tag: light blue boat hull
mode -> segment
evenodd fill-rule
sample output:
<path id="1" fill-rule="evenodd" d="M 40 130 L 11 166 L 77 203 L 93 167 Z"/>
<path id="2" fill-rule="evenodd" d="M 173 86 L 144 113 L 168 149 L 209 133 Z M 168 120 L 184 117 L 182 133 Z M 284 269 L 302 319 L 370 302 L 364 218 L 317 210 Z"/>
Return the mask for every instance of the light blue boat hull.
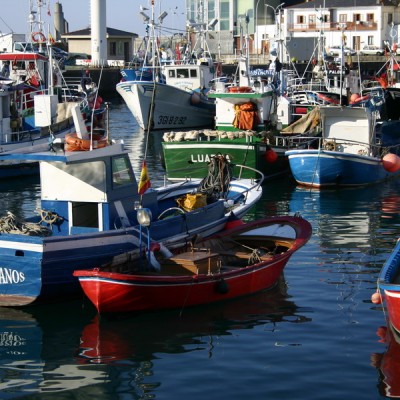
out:
<path id="1" fill-rule="evenodd" d="M 400 171 L 394 172 L 389 172 L 384 169 L 382 160 L 379 158 L 372 157 L 333 151 L 317 150 L 291 150 L 286 152 L 292 173 L 296 181 L 300 184 L 315 187 L 344 186 L 359 186 L 373 184 L 394 178 L 400 175 Z"/>

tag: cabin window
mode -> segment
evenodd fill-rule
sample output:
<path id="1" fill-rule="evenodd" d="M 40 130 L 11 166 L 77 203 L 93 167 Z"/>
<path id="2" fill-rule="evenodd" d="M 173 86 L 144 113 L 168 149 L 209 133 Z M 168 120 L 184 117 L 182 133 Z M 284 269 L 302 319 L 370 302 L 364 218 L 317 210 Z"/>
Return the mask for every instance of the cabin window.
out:
<path id="1" fill-rule="evenodd" d="M 72 225 L 75 227 L 84 227 L 97 228 L 99 227 L 98 204 L 94 203 L 72 202 Z"/>
<path id="2" fill-rule="evenodd" d="M 197 78 L 197 70 L 195 70 L 191 69 L 190 72 L 190 77 L 193 78 Z"/>
<path id="3" fill-rule="evenodd" d="M 126 157 L 114 157 L 112 160 L 112 170 L 113 182 L 114 186 L 120 186 L 130 184 L 134 182 L 134 179 L 129 160 L 126 155 Z"/>
<path id="4" fill-rule="evenodd" d="M 175 78 L 176 76 L 176 71 L 174 70 L 169 70 L 168 73 L 170 78 Z"/>
<path id="5" fill-rule="evenodd" d="M 177 74 L 178 78 L 188 78 L 189 76 L 189 71 L 186 67 L 186 69 L 180 68 L 181 69 L 177 69 Z"/>

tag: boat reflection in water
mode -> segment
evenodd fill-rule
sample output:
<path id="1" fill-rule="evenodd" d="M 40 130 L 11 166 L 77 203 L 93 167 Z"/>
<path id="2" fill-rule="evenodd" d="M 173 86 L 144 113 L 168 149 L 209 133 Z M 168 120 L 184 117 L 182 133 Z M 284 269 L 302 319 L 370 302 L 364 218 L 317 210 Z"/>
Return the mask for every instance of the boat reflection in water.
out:
<path id="1" fill-rule="evenodd" d="M 199 350 L 209 349 L 209 356 L 212 357 L 213 345 L 214 341 L 221 342 L 221 336 L 231 335 L 233 330 L 250 329 L 258 325 L 266 325 L 265 330 L 274 331 L 280 322 L 309 322 L 308 318 L 300 315 L 297 306 L 286 296 L 286 284 L 282 277 L 279 285 L 273 289 L 236 300 L 210 306 L 201 306 L 180 310 L 144 313 L 140 315 L 109 319 L 97 316 L 83 329 L 78 362 L 83 363 L 126 363 L 130 360 L 151 362 L 155 358 L 157 353 L 175 354 Z"/>
<path id="2" fill-rule="evenodd" d="M 371 362 L 372 366 L 376 367 L 379 372 L 379 376 L 378 387 L 380 395 L 386 398 L 400 398 L 400 336 L 388 325 L 379 327 L 376 334 L 380 337 L 380 341 L 386 344 L 386 351 L 383 353 L 373 353 L 371 356 Z"/>
<path id="3" fill-rule="evenodd" d="M 83 387 L 89 388 L 98 382 L 102 382 L 107 379 L 105 371 L 97 369 L 83 367 L 76 364 L 74 357 L 81 329 L 88 317 L 82 310 L 69 304 L 34 309 L 35 314 L 21 309 L 5 308 L 0 308 L 0 357 L 2 361 L 2 366 L 0 370 L 0 385 L 1 399 L 12 399 L 30 395 L 58 393 Z M 89 312 L 93 316 L 93 309 Z"/>
<path id="4" fill-rule="evenodd" d="M 288 297 L 284 277 L 274 289 L 211 307 L 197 307 L 158 313 L 131 314 L 113 319 L 99 318 L 90 303 L 71 302 L 20 309 L 0 308 L 0 355 L 2 362 L 0 373 L 0 383 L 1 399 L 11 399 L 30 396 L 61 396 L 66 392 L 78 390 L 79 396 L 91 396 L 95 393 L 102 398 L 111 392 L 116 393 L 123 388 L 114 385 L 134 385 L 129 391 L 154 391 L 158 386 L 143 384 L 145 377 L 152 373 L 153 363 L 162 355 L 207 350 L 210 358 L 213 353 L 213 347 L 222 341 L 224 336 L 237 334 L 237 330 L 248 329 L 264 324 L 264 330 L 274 332 L 280 323 L 301 323 L 310 321 Z"/>

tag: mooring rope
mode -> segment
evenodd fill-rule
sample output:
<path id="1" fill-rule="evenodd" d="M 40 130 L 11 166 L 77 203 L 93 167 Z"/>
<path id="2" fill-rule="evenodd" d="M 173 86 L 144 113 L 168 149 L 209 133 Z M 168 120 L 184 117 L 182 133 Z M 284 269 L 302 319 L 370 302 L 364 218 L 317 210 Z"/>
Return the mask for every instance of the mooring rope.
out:
<path id="1" fill-rule="evenodd" d="M 9 211 L 7 211 L 6 215 L 0 218 L 0 233 L 16 234 L 20 234 L 32 236 L 48 236 L 52 234 L 51 225 L 63 219 L 56 214 L 50 211 L 42 210 L 36 210 L 39 214 L 41 216 L 41 220 L 38 222 L 28 222 L 22 221 Z M 44 222 L 51 226 L 49 227 L 45 226 L 40 223 Z"/>

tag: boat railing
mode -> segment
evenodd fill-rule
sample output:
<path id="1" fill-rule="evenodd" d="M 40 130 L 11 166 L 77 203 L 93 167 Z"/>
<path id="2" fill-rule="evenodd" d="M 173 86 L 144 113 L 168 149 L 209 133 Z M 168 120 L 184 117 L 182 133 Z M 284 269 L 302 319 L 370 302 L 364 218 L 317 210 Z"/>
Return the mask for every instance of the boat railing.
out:
<path id="1" fill-rule="evenodd" d="M 297 137 L 290 137 L 286 138 L 286 143 L 287 148 L 292 150 L 297 148 L 318 150 L 333 151 L 373 157 L 380 157 L 384 155 L 389 151 L 399 155 L 400 151 L 400 145 L 391 146 L 385 147 L 378 143 L 376 144 L 362 142 L 354 140 L 339 138 L 333 138 L 305 136 L 299 136 Z M 279 141 L 285 139 L 285 138 L 279 137 Z"/>
<path id="2" fill-rule="evenodd" d="M 249 166 L 239 164 L 235 164 L 236 167 L 239 168 L 239 172 L 238 179 L 242 179 L 243 171 L 245 170 L 249 170 L 255 172 L 256 176 L 256 178 L 252 178 L 253 181 L 254 179 L 254 185 L 250 188 L 247 190 L 249 191 L 253 189 L 261 186 L 265 178 L 264 174 L 259 170 L 256 169 Z"/>
<path id="3" fill-rule="evenodd" d="M 304 136 L 299 134 L 295 136 L 279 135 L 275 135 L 273 138 L 274 143 L 269 143 L 274 146 L 288 149 L 301 148 L 315 148 L 319 146 L 319 142 L 320 138 L 317 136 Z"/>

